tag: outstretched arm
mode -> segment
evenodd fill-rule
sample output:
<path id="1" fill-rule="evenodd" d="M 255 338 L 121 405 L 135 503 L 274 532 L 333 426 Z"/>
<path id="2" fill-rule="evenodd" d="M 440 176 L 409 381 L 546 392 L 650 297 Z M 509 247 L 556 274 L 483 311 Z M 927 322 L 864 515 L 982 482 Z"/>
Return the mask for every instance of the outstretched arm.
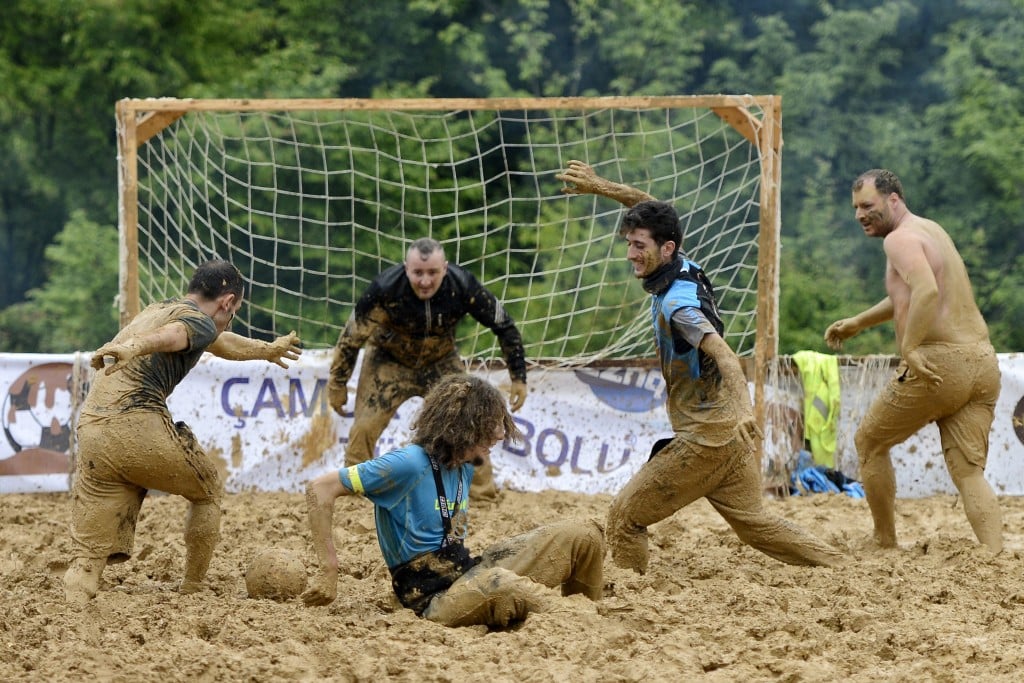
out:
<path id="1" fill-rule="evenodd" d="M 564 194 L 592 194 L 604 196 L 618 201 L 626 206 L 631 207 L 643 201 L 655 200 L 653 196 L 636 188 L 610 181 L 597 175 L 591 166 L 581 161 L 571 159 L 565 172 L 555 177 L 567 184 L 561 189 Z"/>
<path id="2" fill-rule="evenodd" d="M 312 586 L 300 596 L 306 606 L 320 606 L 329 604 L 335 600 L 337 593 L 338 559 L 333 533 L 333 514 L 335 501 L 339 496 L 351 493 L 341 482 L 337 471 L 331 471 L 313 480 L 306 486 L 306 497 L 308 520 L 314 547 L 319 563 L 320 572 L 313 582 Z"/>
<path id="3" fill-rule="evenodd" d="M 824 337 L 829 347 L 837 351 L 841 349 L 843 341 L 870 327 L 883 323 L 892 319 L 894 310 L 891 300 L 887 297 L 877 304 L 855 316 L 837 321 L 831 324 L 826 331 Z"/>
<path id="4" fill-rule="evenodd" d="M 217 338 L 206 350 L 225 360 L 266 360 L 283 368 L 289 367 L 283 360 L 296 360 L 301 353 L 300 340 L 294 331 L 271 342 L 256 340 L 230 332 L 223 332 Z"/>
<path id="5" fill-rule="evenodd" d="M 180 322 L 171 322 L 145 334 L 111 341 L 96 350 L 90 361 L 91 366 L 97 370 L 104 368 L 104 358 L 113 358 L 113 363 L 104 370 L 108 375 L 123 367 L 125 363 L 134 357 L 163 352 L 167 353 L 185 350 L 190 345 L 186 325 Z"/>

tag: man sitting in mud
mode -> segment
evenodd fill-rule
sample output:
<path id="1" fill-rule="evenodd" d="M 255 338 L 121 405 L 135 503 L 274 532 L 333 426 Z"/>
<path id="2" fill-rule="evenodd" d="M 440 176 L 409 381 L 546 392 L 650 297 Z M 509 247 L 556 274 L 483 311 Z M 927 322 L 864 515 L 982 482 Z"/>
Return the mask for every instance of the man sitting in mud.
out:
<path id="1" fill-rule="evenodd" d="M 429 620 L 448 626 L 484 625 L 502 627 L 525 618 L 530 611 L 544 610 L 548 598 L 542 586 L 561 587 L 562 595 L 582 594 L 594 601 L 602 598 L 604 545 L 602 528 L 594 521 L 565 521 L 542 527 L 489 546 L 480 557 L 472 557 L 463 542 L 468 530 L 468 495 L 475 467 L 498 441 L 522 439 L 499 391 L 485 380 L 464 373 L 446 376 L 428 393 L 413 424 L 413 443 L 368 461 L 322 475 L 307 484 L 306 499 L 313 542 L 321 572 L 301 598 L 309 607 L 333 603 L 337 594 L 338 558 L 333 536 L 333 505 L 338 496 L 360 494 L 373 501 L 379 546 L 390 571 L 394 590 L 401 604 Z"/>

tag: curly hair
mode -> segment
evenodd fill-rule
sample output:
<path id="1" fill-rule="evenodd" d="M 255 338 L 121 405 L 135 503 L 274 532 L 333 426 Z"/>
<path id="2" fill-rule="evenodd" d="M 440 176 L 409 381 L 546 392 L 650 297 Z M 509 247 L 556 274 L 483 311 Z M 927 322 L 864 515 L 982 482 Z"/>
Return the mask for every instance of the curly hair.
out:
<path id="1" fill-rule="evenodd" d="M 522 434 L 515 424 L 507 408 L 504 396 L 490 383 L 472 375 L 460 373 L 444 377 L 425 397 L 423 403 L 412 425 L 414 442 L 436 457 L 443 467 L 450 469 L 458 466 L 467 451 L 484 443 L 491 444 L 499 427 L 503 427 L 506 440 L 518 441 L 522 439 Z"/>

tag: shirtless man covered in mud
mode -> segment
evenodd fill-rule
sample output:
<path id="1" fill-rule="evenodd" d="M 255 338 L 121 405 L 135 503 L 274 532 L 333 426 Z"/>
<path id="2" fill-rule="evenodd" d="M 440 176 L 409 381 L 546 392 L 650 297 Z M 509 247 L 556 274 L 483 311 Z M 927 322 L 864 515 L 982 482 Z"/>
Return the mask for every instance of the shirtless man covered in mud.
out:
<path id="1" fill-rule="evenodd" d="M 150 488 L 185 497 L 190 505 L 185 527 L 185 574 L 179 590 L 184 594 L 198 591 L 207 572 L 219 536 L 223 482 L 215 461 L 204 451 L 185 422 L 173 422 L 165 401 L 206 351 L 227 360 L 265 360 L 283 367 L 301 353 L 295 332 L 277 338 L 273 343 L 255 340 L 226 331 L 242 302 L 245 285 L 237 267 L 221 259 L 200 264 L 190 281 L 187 296 L 149 305 L 112 339 L 93 354 L 91 364 L 97 370 L 78 419 L 76 469 L 72 490 L 71 532 L 74 555 L 64 577 L 66 599 L 73 604 L 85 604 L 97 594 L 104 565 L 127 560 L 132 554 L 136 523 L 143 500 Z"/>
<path id="2" fill-rule="evenodd" d="M 746 380 L 737 357 L 702 311 L 695 282 L 680 278 L 681 271 L 688 271 L 692 263 L 681 251 L 682 233 L 676 209 L 636 189 L 601 178 L 584 162 L 571 161 L 567 170 L 557 177 L 567 184 L 562 191 L 568 194 L 598 194 L 632 207 L 624 215 L 619 230 L 627 245 L 626 255 L 645 290 L 651 294 L 651 311 L 656 343 L 668 395 L 667 406 L 674 435 L 656 445 L 649 460 L 613 499 L 606 526 L 607 542 L 616 565 L 644 573 L 648 563 L 648 528 L 703 496 L 722 515 L 743 542 L 776 559 L 793 565 L 838 565 L 842 558 L 839 551 L 794 525 L 765 511 L 756 447 L 762 436 L 755 420 Z"/>
<path id="3" fill-rule="evenodd" d="M 378 542 L 392 578 L 392 587 L 401 604 L 427 619 L 448 626 L 484 625 L 502 627 L 525 618 L 529 612 L 547 609 L 548 598 L 540 586 L 560 587 L 563 595 L 582 594 L 595 601 L 602 597 L 604 542 L 601 528 L 595 520 L 557 522 L 488 546 L 480 557 L 472 557 L 463 543 L 468 530 L 468 496 L 475 466 L 483 461 L 494 444 L 505 439 L 522 439 L 499 391 L 485 380 L 463 373 L 446 375 L 427 395 L 413 425 L 413 443 L 379 457 L 319 476 L 307 485 L 306 498 L 311 534 L 321 570 L 302 598 L 306 606 L 328 605 L 336 599 L 339 561 L 333 535 L 333 505 L 340 495 L 362 495 L 373 501 Z"/>
<path id="4" fill-rule="evenodd" d="M 335 346 L 328 385 L 328 402 L 340 416 L 348 399 L 347 383 L 350 378 L 360 349 L 366 346 L 356 392 L 354 415 L 345 454 L 345 465 L 354 465 L 373 458 L 377 441 L 402 403 L 410 398 L 425 395 L 443 376 L 466 371 L 456 346 L 456 326 L 467 314 L 496 333 L 511 376 L 509 401 L 513 413 L 523 405 L 527 394 L 525 357 L 521 335 L 500 301 L 466 270 L 446 261 L 442 245 L 432 238 L 421 238 L 410 244 L 404 264 L 394 265 L 378 275 L 359 299 Z M 478 467 L 475 495 L 483 499 L 496 496 L 490 460 Z"/>
<path id="5" fill-rule="evenodd" d="M 834 322 L 827 330 L 824 338 L 832 349 L 840 350 L 843 341 L 870 327 L 893 319 L 901 360 L 898 369 L 860 423 L 855 438 L 863 484 L 874 524 L 874 541 L 883 548 L 896 548 L 895 513 L 896 484 L 889 450 L 929 423 L 936 422 L 948 471 L 963 500 L 966 515 L 978 540 L 995 554 L 1002 550 L 1002 519 L 997 497 L 984 477 L 989 433 L 1000 388 L 1000 372 L 985 322 L 975 302 L 966 268 L 952 240 L 939 224 L 909 211 L 900 180 L 890 170 L 872 169 L 860 175 L 852 185 L 852 201 L 856 216 L 867 236 L 882 238 L 887 261 L 885 278 L 886 298 L 856 316 Z"/>

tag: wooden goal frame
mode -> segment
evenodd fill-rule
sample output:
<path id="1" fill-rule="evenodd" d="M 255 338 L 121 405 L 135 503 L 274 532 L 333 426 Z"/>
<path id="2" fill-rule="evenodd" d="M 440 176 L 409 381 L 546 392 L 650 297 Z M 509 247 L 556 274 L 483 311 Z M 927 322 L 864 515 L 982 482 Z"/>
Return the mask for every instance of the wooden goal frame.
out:
<path id="1" fill-rule="evenodd" d="M 122 99 L 115 104 L 118 137 L 119 225 L 119 310 L 122 327 L 140 311 L 140 289 L 138 263 L 138 150 L 151 138 L 191 111 L 289 111 L 356 110 L 450 111 L 465 110 L 571 110 L 606 108 L 708 108 L 757 148 L 760 159 L 760 192 L 757 279 L 757 320 L 752 369 L 747 362 L 745 369 L 754 384 L 754 400 L 758 423 L 763 427 L 766 419 L 765 390 L 769 364 L 778 354 L 778 331 L 781 156 L 782 140 L 781 95 L 704 95 L 700 96 L 555 97 L 535 98 L 257 99 L 180 99 L 172 98 Z M 756 108 L 760 116 L 751 111 Z"/>

